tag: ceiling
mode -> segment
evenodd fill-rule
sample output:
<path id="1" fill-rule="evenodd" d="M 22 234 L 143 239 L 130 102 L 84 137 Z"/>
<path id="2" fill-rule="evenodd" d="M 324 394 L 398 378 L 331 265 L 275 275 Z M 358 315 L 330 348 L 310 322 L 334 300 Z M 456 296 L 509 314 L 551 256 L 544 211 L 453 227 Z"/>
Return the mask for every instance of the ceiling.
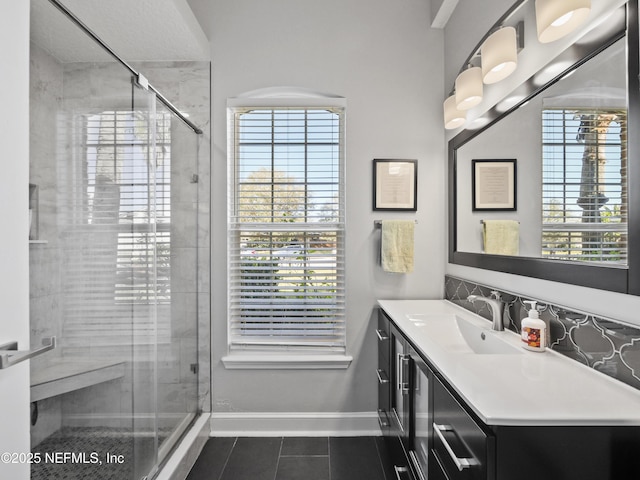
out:
<path id="1" fill-rule="evenodd" d="M 126 62 L 149 61 L 206 61 L 210 60 L 209 43 L 186 0 L 59 0 Z M 62 63 L 104 61 L 111 59 L 103 50 L 91 41 L 47 0 L 31 0 L 31 39 Z"/>
<path id="2" fill-rule="evenodd" d="M 460 0 L 431 0 L 431 16 L 432 20 L 431 27 L 436 28 L 444 28 L 455 9 L 459 1 Z"/>
<path id="3" fill-rule="evenodd" d="M 209 42 L 186 0 L 58 0 L 65 6 L 83 23 L 107 44 L 119 56 L 127 62 L 148 61 L 210 61 Z M 31 36 L 33 41 L 62 63 L 101 61 L 111 60 L 104 50 L 87 39 L 85 34 L 75 27 L 47 0 L 31 0 Z M 432 28 L 444 28 L 459 0 L 431 0 Z"/>

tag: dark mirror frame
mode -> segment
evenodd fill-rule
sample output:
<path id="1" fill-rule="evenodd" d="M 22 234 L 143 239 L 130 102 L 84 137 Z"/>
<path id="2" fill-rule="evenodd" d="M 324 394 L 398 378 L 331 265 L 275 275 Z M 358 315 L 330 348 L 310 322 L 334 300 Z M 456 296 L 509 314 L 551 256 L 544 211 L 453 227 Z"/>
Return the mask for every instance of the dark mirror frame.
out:
<path id="1" fill-rule="evenodd" d="M 532 77 L 512 93 L 523 95 L 524 100 L 510 110 L 501 114 L 492 108 L 486 115 L 491 121 L 480 130 L 464 130 L 449 141 L 448 152 L 449 263 L 502 272 L 621 293 L 640 295 L 640 93 L 638 0 L 630 0 L 626 5 L 626 24 L 608 39 L 596 45 L 573 45 L 553 61 L 571 61 L 572 66 L 542 87 L 535 87 Z M 557 82 L 568 73 L 589 60 L 626 35 L 627 47 L 628 129 L 628 177 L 628 263 L 626 267 L 597 265 L 529 257 L 517 257 L 461 252 L 457 250 L 457 188 L 456 181 L 457 165 L 456 150 L 536 95 Z"/>

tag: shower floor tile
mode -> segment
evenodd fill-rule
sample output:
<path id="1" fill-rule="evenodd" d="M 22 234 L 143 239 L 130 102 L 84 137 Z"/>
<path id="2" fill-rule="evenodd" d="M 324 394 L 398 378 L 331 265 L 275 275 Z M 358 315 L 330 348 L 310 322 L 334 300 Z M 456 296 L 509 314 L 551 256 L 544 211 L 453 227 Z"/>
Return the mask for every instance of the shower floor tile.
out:
<path id="1" fill-rule="evenodd" d="M 35 458 L 39 458 L 40 462 L 31 464 L 31 480 L 77 480 L 90 478 L 96 480 L 120 480 L 132 478 L 133 472 L 133 439 L 130 432 L 121 429 L 84 427 L 80 428 L 63 428 L 43 441 L 32 449 Z M 114 461 L 122 458 L 122 463 Z"/>
<path id="2" fill-rule="evenodd" d="M 135 440 L 129 429 L 102 427 L 64 427 L 33 448 L 32 453 L 41 461 L 31 464 L 31 480 L 127 480 L 134 479 L 134 447 L 137 452 L 149 451 L 150 462 L 154 462 L 153 453 L 155 445 L 152 435 L 141 435 Z M 161 428 L 158 432 L 158 439 L 160 443 L 169 436 L 170 430 Z M 143 461 L 138 461 L 137 468 L 152 467 Z"/>

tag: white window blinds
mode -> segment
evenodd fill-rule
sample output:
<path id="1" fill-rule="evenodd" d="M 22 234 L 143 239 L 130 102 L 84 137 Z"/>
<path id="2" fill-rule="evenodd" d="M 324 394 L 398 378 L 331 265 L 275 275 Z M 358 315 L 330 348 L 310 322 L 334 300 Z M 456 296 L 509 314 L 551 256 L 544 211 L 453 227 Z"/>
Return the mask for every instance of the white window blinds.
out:
<path id="1" fill-rule="evenodd" d="M 627 159 L 627 130 L 626 111 L 618 109 L 545 109 L 542 116 L 543 136 L 543 214 L 542 253 L 549 258 L 583 261 L 616 263 L 625 264 L 627 260 L 627 189 L 626 185 Z"/>
<path id="2" fill-rule="evenodd" d="M 170 257 L 171 188 L 170 179 L 171 155 L 170 114 L 159 111 L 155 117 L 155 131 L 152 136 L 148 115 L 130 111 L 105 111 L 97 114 L 78 116 L 77 125 L 83 147 L 67 176 L 66 195 L 70 204 L 62 235 L 65 268 L 63 272 L 65 329 L 64 335 L 70 345 L 125 345 L 170 340 L 170 306 L 171 284 Z"/>
<path id="3" fill-rule="evenodd" d="M 229 259 L 229 340 L 231 349 L 292 350 L 345 352 L 344 235 L 343 110 L 335 108 L 261 108 L 233 109 L 230 121 L 233 157 L 232 166 Z"/>

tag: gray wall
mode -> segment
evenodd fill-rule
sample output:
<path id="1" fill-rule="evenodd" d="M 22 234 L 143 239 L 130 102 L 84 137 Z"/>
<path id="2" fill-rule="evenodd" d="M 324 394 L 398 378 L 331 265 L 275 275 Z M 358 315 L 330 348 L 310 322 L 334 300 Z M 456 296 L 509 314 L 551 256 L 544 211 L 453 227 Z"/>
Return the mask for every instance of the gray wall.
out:
<path id="1" fill-rule="evenodd" d="M 291 0 L 248 0 L 217 2 L 191 0 L 191 4 L 212 44 L 212 283 L 212 338 L 213 412 L 375 412 L 377 402 L 375 382 L 376 347 L 372 317 L 377 298 L 442 298 L 445 244 L 445 158 L 441 116 L 442 68 L 442 31 L 431 30 L 429 4 L 423 0 L 408 0 L 400 4 L 378 0 L 329 0 L 322 2 Z M 227 258 L 226 254 L 227 170 L 226 99 L 260 88 L 290 86 L 345 96 L 347 103 L 346 145 L 347 181 L 347 353 L 355 357 L 348 370 L 226 370 L 220 359 L 227 354 Z M 414 214 L 385 214 L 371 211 L 372 159 L 393 157 L 419 160 L 418 211 Z M 382 218 L 416 218 L 416 269 L 411 275 L 384 274 L 378 264 L 379 232 L 373 228 L 373 221 Z"/>

